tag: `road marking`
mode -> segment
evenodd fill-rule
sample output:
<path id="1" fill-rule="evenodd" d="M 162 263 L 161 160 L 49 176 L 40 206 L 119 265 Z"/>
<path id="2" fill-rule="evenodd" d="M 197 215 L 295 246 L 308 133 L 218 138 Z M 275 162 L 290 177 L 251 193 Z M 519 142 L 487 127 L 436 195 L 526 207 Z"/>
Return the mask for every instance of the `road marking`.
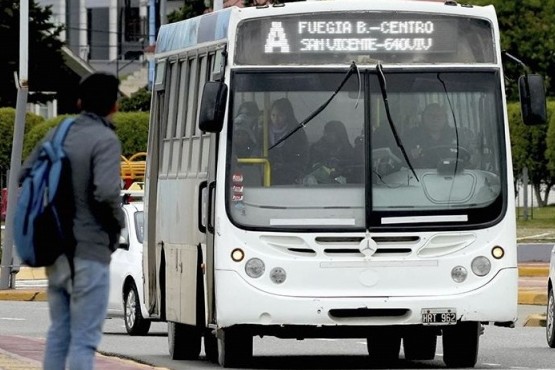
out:
<path id="1" fill-rule="evenodd" d="M 0 317 L 0 320 L 15 321 L 25 321 L 25 319 L 23 318 L 14 318 L 4 317 Z"/>
<path id="2" fill-rule="evenodd" d="M 520 237 L 521 238 L 517 238 L 517 241 L 521 240 L 530 239 L 538 238 L 554 234 L 551 232 L 546 232 L 548 233 L 543 233 L 535 235 Z M 539 244 L 544 244 L 542 243 L 541 243 Z"/>

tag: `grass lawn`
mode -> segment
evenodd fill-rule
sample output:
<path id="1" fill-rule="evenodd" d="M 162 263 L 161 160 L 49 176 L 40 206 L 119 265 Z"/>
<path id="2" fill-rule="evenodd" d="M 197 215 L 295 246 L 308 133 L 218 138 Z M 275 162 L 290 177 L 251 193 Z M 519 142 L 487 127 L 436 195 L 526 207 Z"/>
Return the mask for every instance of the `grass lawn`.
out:
<path id="1" fill-rule="evenodd" d="M 555 242 L 555 206 L 547 206 L 547 207 L 528 209 L 528 219 L 524 220 L 524 210 L 521 208 L 517 208 L 517 237 L 519 242 Z"/>

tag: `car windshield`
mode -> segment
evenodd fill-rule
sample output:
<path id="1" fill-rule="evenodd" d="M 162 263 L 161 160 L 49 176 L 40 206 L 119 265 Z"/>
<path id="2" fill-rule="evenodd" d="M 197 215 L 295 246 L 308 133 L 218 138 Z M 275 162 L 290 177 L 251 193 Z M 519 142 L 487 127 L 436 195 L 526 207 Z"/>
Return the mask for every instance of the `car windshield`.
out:
<path id="1" fill-rule="evenodd" d="M 229 190 L 227 196 L 228 211 L 234 223 L 246 227 L 272 229 L 311 229 L 330 228 L 350 230 L 386 227 L 429 226 L 433 223 L 469 226 L 496 220 L 502 211 L 505 179 L 504 170 L 503 125 L 499 77 L 497 72 L 384 72 L 385 84 L 381 87 L 375 70 L 351 75 L 347 82 L 321 113 L 281 143 L 280 139 L 327 101 L 345 77 L 346 68 L 340 72 L 281 72 L 269 73 L 237 72 L 233 75 L 232 104 L 228 133 L 229 141 L 227 182 Z M 384 93 L 388 98 L 388 108 L 384 103 Z"/>

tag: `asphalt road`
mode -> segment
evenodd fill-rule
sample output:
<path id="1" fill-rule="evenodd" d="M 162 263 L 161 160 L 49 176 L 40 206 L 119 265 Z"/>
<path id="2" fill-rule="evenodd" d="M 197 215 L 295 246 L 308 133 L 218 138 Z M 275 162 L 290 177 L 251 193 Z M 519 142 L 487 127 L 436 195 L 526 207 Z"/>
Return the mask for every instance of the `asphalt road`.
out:
<path id="1" fill-rule="evenodd" d="M 518 262 L 550 262 L 551 253 L 554 243 L 535 243 L 533 244 L 518 244 L 518 248 L 517 253 Z"/>

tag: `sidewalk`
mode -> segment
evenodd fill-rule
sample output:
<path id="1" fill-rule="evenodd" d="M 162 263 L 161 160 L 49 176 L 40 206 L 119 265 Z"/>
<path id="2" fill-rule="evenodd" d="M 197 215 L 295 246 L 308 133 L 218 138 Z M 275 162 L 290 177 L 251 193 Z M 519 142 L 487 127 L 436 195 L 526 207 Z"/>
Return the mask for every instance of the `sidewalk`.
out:
<path id="1" fill-rule="evenodd" d="M 42 358 L 44 353 L 45 339 L 15 336 L 6 336 L 0 335 L 0 369 L 5 370 L 27 370 L 42 369 Z M 34 301 L 46 301 L 47 297 L 46 292 L 47 281 L 44 268 L 30 268 L 22 267 L 16 277 L 16 289 L 6 290 L 0 290 L 0 301 L 5 300 Z M 129 370 L 164 369 L 162 368 L 149 366 L 129 360 L 111 356 L 107 356 L 97 353 L 95 361 L 95 369 L 100 370 Z"/>
<path id="2" fill-rule="evenodd" d="M 42 359 L 44 351 L 44 340 L 34 338 L 14 336 L 0 336 L 0 369 L 9 370 L 27 370 L 42 369 Z M 102 355 L 97 353 L 95 360 L 95 369 L 100 370 L 111 370 L 116 369 L 120 370 L 157 369 L 163 369 L 158 367 L 154 367 L 115 357 Z"/>

